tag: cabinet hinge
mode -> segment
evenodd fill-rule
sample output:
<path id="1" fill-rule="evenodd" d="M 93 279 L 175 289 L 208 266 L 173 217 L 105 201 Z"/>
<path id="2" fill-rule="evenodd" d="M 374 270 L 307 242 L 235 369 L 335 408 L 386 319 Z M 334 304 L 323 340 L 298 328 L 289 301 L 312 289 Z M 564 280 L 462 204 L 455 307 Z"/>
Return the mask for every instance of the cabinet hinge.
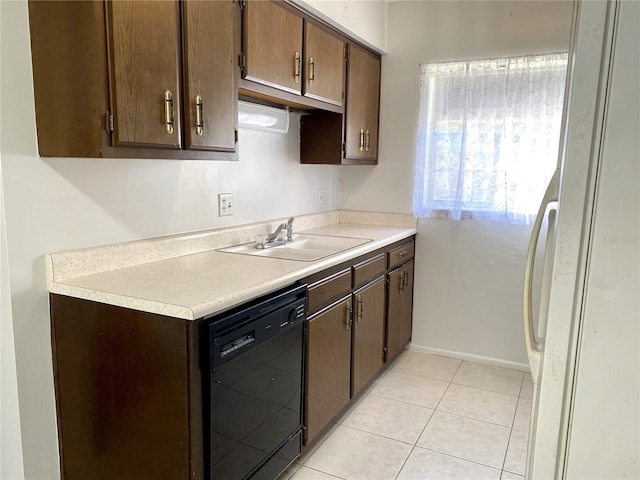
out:
<path id="1" fill-rule="evenodd" d="M 239 5 L 241 9 L 244 9 L 245 7 L 245 2 L 246 4 L 245 0 L 239 0 Z"/>
<path id="2" fill-rule="evenodd" d="M 342 145 L 342 152 L 345 153 L 346 153 L 346 143 L 343 142 Z"/>
<path id="3" fill-rule="evenodd" d="M 107 134 L 110 135 L 114 132 L 114 117 L 108 110 L 105 115 L 105 126 Z"/>
<path id="4" fill-rule="evenodd" d="M 382 359 L 383 363 L 387 361 L 387 354 L 388 350 L 385 346 L 383 349 L 382 355 Z"/>
<path id="5" fill-rule="evenodd" d="M 234 138 L 236 145 L 238 142 L 238 131 L 236 128 L 234 131 Z"/>
<path id="6" fill-rule="evenodd" d="M 245 54 L 241 52 L 239 55 L 239 65 L 242 71 L 246 66 L 246 56 Z"/>
<path id="7" fill-rule="evenodd" d="M 348 47 L 346 43 L 343 48 L 343 55 L 345 59 L 347 59 L 349 58 L 348 51 Z"/>

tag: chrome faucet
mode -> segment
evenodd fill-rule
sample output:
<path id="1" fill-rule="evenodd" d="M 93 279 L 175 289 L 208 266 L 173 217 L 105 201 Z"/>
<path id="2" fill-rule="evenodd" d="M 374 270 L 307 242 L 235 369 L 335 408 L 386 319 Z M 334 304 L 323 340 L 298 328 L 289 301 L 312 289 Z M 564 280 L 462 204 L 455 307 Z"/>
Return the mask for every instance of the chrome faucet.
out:
<path id="1" fill-rule="evenodd" d="M 256 248 L 264 249 L 267 248 L 283 245 L 293 240 L 293 225 L 294 217 L 290 217 L 287 222 L 279 225 L 273 233 L 269 235 L 264 243 L 257 243 Z M 279 240 L 280 233 L 286 228 L 286 238 L 282 240 Z"/>

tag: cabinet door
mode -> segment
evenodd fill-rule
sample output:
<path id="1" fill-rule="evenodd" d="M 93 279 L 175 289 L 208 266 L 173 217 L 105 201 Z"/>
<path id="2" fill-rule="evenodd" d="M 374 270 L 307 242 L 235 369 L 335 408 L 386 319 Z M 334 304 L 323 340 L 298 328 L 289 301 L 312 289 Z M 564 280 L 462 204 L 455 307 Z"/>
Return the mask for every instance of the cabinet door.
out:
<path id="1" fill-rule="evenodd" d="M 377 159 L 378 153 L 377 149 L 378 143 L 379 105 L 381 63 L 380 58 L 367 52 L 366 71 L 365 77 L 367 80 L 367 91 L 364 129 L 365 127 L 365 157 Z"/>
<path id="2" fill-rule="evenodd" d="M 114 138 L 115 145 L 181 147 L 179 71 L 180 17 L 178 1 L 149 2 L 151 1 L 119 1 L 108 2 L 111 63 L 111 102 L 115 121 Z"/>
<path id="3" fill-rule="evenodd" d="M 302 78 L 302 59 L 303 19 L 276 2 L 255 0 L 247 2 L 244 8 L 243 39 L 243 53 L 245 57 L 244 78 L 293 93 L 301 94 Z"/>
<path id="4" fill-rule="evenodd" d="M 352 362 L 352 396 L 354 396 L 376 375 L 383 365 L 385 309 L 385 286 L 384 277 L 382 277 L 354 293 L 353 347 Z"/>
<path id="5" fill-rule="evenodd" d="M 306 443 L 321 431 L 328 422 L 349 402 L 350 396 L 351 317 L 352 305 L 350 295 L 310 318 L 308 326 L 307 360 L 305 406 Z"/>
<path id="6" fill-rule="evenodd" d="M 366 76 L 367 66 L 367 53 L 364 49 L 349 43 L 347 89 L 346 107 L 345 118 L 345 157 L 358 159 L 364 157 L 364 135 L 366 111 L 366 103 L 368 95 L 368 88 Z"/>
<path id="7" fill-rule="evenodd" d="M 305 47 L 305 61 L 304 65 L 305 77 L 304 95 L 313 98 L 341 106 L 343 102 L 344 68 L 344 42 L 325 30 L 307 21 L 305 25 L 304 43 Z"/>
<path id="8" fill-rule="evenodd" d="M 379 105 L 380 73 L 380 61 L 379 57 L 361 47 L 350 42 L 348 60 L 347 95 L 345 130 L 345 157 L 349 159 L 364 159 L 377 160 L 377 148 Z"/>
<path id="9" fill-rule="evenodd" d="M 185 123 L 187 148 L 195 149 L 235 151 L 235 129 L 237 121 L 237 96 L 235 76 L 235 57 L 234 40 L 235 8 L 231 0 L 215 1 L 184 1 L 183 24 L 185 71 Z"/>
<path id="10" fill-rule="evenodd" d="M 412 327 L 413 288 L 414 266 L 414 260 L 411 261 L 389 273 L 387 328 L 386 346 L 387 352 L 387 360 L 391 360 L 399 354 L 411 338 Z"/>

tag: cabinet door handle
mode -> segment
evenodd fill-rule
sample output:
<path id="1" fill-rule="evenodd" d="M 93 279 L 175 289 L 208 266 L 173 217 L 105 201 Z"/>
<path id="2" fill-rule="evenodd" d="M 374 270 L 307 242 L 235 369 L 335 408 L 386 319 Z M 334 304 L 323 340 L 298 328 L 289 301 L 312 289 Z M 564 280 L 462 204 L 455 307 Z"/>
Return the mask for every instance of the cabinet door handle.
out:
<path id="1" fill-rule="evenodd" d="M 309 85 L 312 86 L 315 80 L 315 63 L 313 57 L 309 57 Z"/>
<path id="2" fill-rule="evenodd" d="M 369 130 L 367 130 L 366 133 L 366 151 L 369 151 L 371 144 L 371 135 Z"/>
<path id="3" fill-rule="evenodd" d="M 407 270 L 403 270 L 401 275 L 400 278 L 400 292 L 402 292 L 408 287 L 409 279 L 409 273 Z"/>
<path id="4" fill-rule="evenodd" d="M 358 322 L 363 319 L 364 319 L 364 302 L 361 296 L 359 296 L 357 297 L 358 307 Z"/>
<path id="5" fill-rule="evenodd" d="M 352 307 L 350 299 L 347 303 L 346 308 L 346 313 L 345 330 L 349 330 L 349 328 L 352 324 L 352 312 L 353 314 Z"/>
<path id="6" fill-rule="evenodd" d="M 407 256 L 408 254 L 408 252 L 405 251 L 401 252 L 398 256 L 400 257 L 398 258 L 403 258 Z"/>
<path id="7" fill-rule="evenodd" d="M 362 129 L 360 129 L 359 149 L 361 151 L 365 150 L 364 149 L 364 130 Z"/>
<path id="8" fill-rule="evenodd" d="M 164 92 L 165 118 L 165 132 L 168 134 L 174 134 L 174 104 L 172 92 L 166 89 Z"/>
<path id="9" fill-rule="evenodd" d="M 198 136 L 202 136 L 204 131 L 203 114 L 203 103 L 201 95 L 195 95 L 195 109 L 196 119 L 195 123 L 196 133 Z"/>
<path id="10" fill-rule="evenodd" d="M 299 83 L 300 79 L 301 62 L 301 58 L 299 52 L 295 52 L 294 59 L 294 81 L 295 83 Z"/>

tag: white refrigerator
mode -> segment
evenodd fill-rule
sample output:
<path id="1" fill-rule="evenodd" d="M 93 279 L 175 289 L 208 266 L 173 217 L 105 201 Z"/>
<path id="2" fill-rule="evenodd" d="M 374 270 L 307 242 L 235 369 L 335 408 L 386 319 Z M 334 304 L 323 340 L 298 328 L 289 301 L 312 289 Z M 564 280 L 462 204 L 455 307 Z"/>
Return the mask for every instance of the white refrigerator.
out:
<path id="1" fill-rule="evenodd" d="M 559 168 L 550 185 L 534 228 L 526 270 L 524 315 L 526 341 L 534 384 L 526 473 L 529 479 L 639 479 L 640 429 L 640 279 L 640 2 L 633 0 L 611 1 L 580 1 L 575 4 Z M 541 265 L 543 284 L 537 318 L 533 318 L 530 290 L 534 264 Z M 533 262 L 543 216 L 548 222 L 544 252 L 537 253 L 544 259 Z"/>

